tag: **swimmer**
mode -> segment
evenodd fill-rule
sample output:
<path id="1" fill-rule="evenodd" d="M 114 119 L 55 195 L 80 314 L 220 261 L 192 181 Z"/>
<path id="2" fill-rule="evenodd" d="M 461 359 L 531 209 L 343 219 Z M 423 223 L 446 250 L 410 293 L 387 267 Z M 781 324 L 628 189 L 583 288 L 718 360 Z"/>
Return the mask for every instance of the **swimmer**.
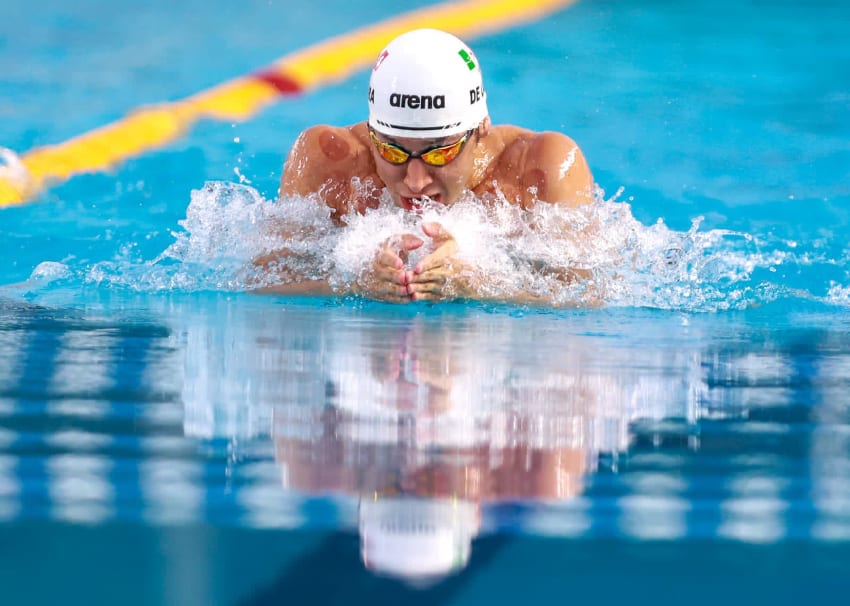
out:
<path id="1" fill-rule="evenodd" d="M 364 213 L 377 206 L 385 190 L 397 206 L 411 213 L 421 212 L 424 201 L 450 206 L 469 193 L 483 201 L 501 196 L 526 210 L 541 202 L 575 207 L 592 201 L 593 178 L 582 151 L 572 139 L 558 132 L 536 132 L 511 125 L 492 125 L 478 58 L 464 42 L 447 32 L 422 28 L 398 36 L 380 53 L 372 69 L 368 91 L 369 120 L 345 127 L 318 125 L 306 129 L 295 142 L 284 165 L 280 189 L 281 196 L 315 196 L 330 208 L 333 222 L 343 229 L 349 212 Z M 387 240 L 350 290 L 365 297 L 398 303 L 458 299 L 484 299 L 487 286 L 459 259 L 457 241 L 440 222 L 423 222 L 421 230 L 431 243 L 409 232 Z M 326 281 L 301 281 L 267 290 L 319 294 L 337 294 Z M 427 244 L 430 252 L 411 267 L 406 265 L 408 253 Z M 256 261 L 266 267 L 278 257 L 271 255 Z M 583 274 L 578 269 L 563 278 L 566 283 Z"/>

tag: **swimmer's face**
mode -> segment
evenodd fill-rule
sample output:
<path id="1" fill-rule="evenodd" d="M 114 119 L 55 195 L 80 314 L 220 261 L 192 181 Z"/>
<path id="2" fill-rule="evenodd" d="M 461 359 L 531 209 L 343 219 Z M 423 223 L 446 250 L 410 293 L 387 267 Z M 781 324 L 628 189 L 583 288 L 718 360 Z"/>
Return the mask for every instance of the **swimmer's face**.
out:
<path id="1" fill-rule="evenodd" d="M 473 171 L 473 161 L 478 135 L 476 131 L 472 131 L 466 137 L 456 156 L 444 166 L 433 166 L 416 157 L 412 157 L 402 164 L 393 164 L 382 157 L 377 147 L 381 142 L 393 144 L 416 156 L 421 152 L 458 143 L 465 135 L 456 135 L 449 137 L 433 139 L 424 139 L 391 137 L 378 133 L 373 133 L 378 142 L 371 146 L 378 174 L 397 205 L 409 211 L 417 211 L 425 197 L 443 205 L 452 205 L 464 191 L 470 188 Z"/>

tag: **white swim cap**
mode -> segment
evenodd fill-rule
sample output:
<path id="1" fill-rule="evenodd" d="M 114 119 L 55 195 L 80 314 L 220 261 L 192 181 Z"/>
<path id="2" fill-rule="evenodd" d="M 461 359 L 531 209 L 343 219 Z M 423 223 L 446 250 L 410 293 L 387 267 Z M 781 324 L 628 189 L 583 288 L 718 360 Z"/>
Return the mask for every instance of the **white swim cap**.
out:
<path id="1" fill-rule="evenodd" d="M 386 135 L 410 138 L 437 138 L 461 133 L 476 127 L 488 114 L 480 67 L 477 58 L 466 44 L 451 34 L 433 29 L 419 29 L 405 33 L 391 41 L 380 54 L 371 73 L 369 92 L 369 124 L 373 129 Z"/>
<path id="2" fill-rule="evenodd" d="M 442 498 L 429 499 L 414 497 L 392 497 L 373 500 L 364 498 L 360 505 L 360 520 L 361 556 L 366 567 L 377 573 L 413 582 L 432 581 L 463 568 L 469 560 L 472 539 L 478 534 L 480 522 L 477 506 L 474 502 Z"/>

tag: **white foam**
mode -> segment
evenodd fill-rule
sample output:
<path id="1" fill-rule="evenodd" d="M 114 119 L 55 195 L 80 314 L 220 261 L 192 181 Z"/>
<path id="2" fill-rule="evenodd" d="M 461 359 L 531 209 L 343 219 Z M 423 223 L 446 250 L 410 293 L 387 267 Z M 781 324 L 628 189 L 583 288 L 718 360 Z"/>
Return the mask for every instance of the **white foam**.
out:
<path id="1" fill-rule="evenodd" d="M 593 203 L 577 209 L 542 203 L 525 211 L 498 195 L 479 200 L 470 194 L 449 208 L 426 200 L 419 215 L 397 208 L 385 191 L 377 208 L 342 218 L 348 226 L 340 229 L 331 218 L 330 210 L 315 197 L 289 196 L 272 202 L 244 183 L 211 182 L 194 192 L 173 244 L 151 261 L 123 258 L 86 268 L 84 281 L 148 291 L 242 290 L 308 279 L 326 279 L 342 293 L 370 265 L 377 250 L 391 237 L 410 232 L 426 242 L 408 255 L 408 267 L 412 267 L 434 247 L 422 229 L 423 222 L 438 222 L 455 238 L 466 273 L 484 286 L 483 295 L 506 299 L 525 292 L 555 306 L 596 302 L 612 306 L 634 306 L 703 311 L 743 308 L 777 298 L 792 291 L 782 283 L 756 279 L 759 275 L 787 265 L 811 263 L 811 251 L 800 251 L 796 246 L 759 242 L 750 235 L 723 230 L 703 230 L 697 217 L 687 231 L 670 230 L 661 220 L 650 226 L 635 220 L 629 204 L 598 190 Z M 847 297 L 839 286 L 828 297 L 839 301 Z M 572 282 L 564 278 L 577 270 L 588 277 Z M 253 260 L 267 257 L 263 268 L 255 265 Z M 353 187 L 367 187 L 354 181 Z"/>
<path id="2" fill-rule="evenodd" d="M 70 276 L 71 272 L 66 264 L 58 262 L 45 261 L 38 264 L 30 276 L 30 280 L 38 280 L 46 283 L 54 280 L 66 278 Z"/>
<path id="3" fill-rule="evenodd" d="M 827 294 L 827 300 L 832 303 L 845 306 L 850 306 L 850 286 L 845 286 L 832 281 Z"/>

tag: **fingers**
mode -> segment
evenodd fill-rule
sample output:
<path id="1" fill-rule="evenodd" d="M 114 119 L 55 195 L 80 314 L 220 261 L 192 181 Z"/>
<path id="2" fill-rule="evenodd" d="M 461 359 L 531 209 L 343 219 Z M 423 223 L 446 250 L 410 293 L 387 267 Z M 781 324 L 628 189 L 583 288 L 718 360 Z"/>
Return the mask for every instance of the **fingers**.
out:
<path id="1" fill-rule="evenodd" d="M 447 244 L 424 258 L 415 266 L 412 273 L 415 281 L 420 279 L 427 281 L 439 274 L 444 273 L 450 274 L 454 272 L 455 265 L 459 265 L 454 260 L 455 247 Z"/>
<path id="2" fill-rule="evenodd" d="M 421 260 L 414 269 L 414 274 L 421 274 L 437 268 L 445 264 L 450 257 L 457 253 L 458 248 L 455 240 L 451 234 L 440 224 L 435 222 L 427 222 L 422 224 L 422 228 L 424 233 L 433 239 L 436 246 L 435 250 Z"/>
<path id="3" fill-rule="evenodd" d="M 362 277 L 358 282 L 360 293 L 378 300 L 399 303 L 409 302 L 411 299 L 408 285 L 400 283 L 394 277 L 387 279 L 378 274 L 373 274 Z"/>
<path id="4" fill-rule="evenodd" d="M 453 259 L 457 251 L 457 244 L 453 237 L 441 224 L 434 222 L 422 223 L 423 233 L 434 241 L 436 248 L 422 259 L 412 270 L 405 270 L 409 252 L 423 246 L 423 239 L 413 234 L 407 233 L 388 239 L 377 253 L 369 269 L 357 283 L 363 294 L 380 300 L 401 303 L 413 301 L 431 301 L 444 300 L 453 296 L 452 282 L 464 266 Z"/>
<path id="5" fill-rule="evenodd" d="M 408 296 L 409 300 L 417 302 L 422 301 L 444 301 L 453 298 L 441 288 L 439 288 L 432 284 L 433 285 L 418 285 L 412 288 L 416 289 Z"/>
<path id="6" fill-rule="evenodd" d="M 391 237 L 385 241 L 378 256 L 385 258 L 384 263 L 394 265 L 399 269 L 403 268 L 408 259 L 408 253 L 422 246 L 425 242 L 420 238 L 410 233 L 406 233 Z"/>
<path id="7" fill-rule="evenodd" d="M 432 259 L 425 259 L 411 274 L 411 280 L 408 287 L 414 300 L 433 300 L 450 298 L 453 294 L 452 282 L 457 276 L 461 266 L 446 254 L 432 255 Z M 418 269 L 424 270 L 417 274 Z"/>
<path id="8" fill-rule="evenodd" d="M 402 234 L 387 240 L 374 258 L 371 266 L 359 280 L 358 285 L 362 293 L 370 297 L 380 300 L 401 303 L 411 301 L 409 285 L 413 273 L 404 269 L 408 250 L 413 250 L 422 246 L 423 240 L 412 234 Z"/>
<path id="9" fill-rule="evenodd" d="M 463 266 L 453 258 L 458 249 L 457 244 L 452 236 L 441 224 L 434 222 L 422 223 L 423 232 L 432 239 L 437 246 L 435 250 L 421 260 L 412 271 L 409 287 L 412 299 L 417 301 L 442 300 L 452 297 L 451 281 Z"/>
<path id="10" fill-rule="evenodd" d="M 389 270 L 403 270 L 404 266 L 404 262 L 397 253 L 389 248 L 384 248 L 378 253 L 373 262 L 373 267 Z"/>
<path id="11" fill-rule="evenodd" d="M 435 250 L 424 258 L 413 268 L 414 282 L 420 278 L 424 281 L 432 280 L 436 277 L 444 273 L 449 274 L 453 273 L 455 264 L 453 258 L 457 251 L 457 245 L 454 239 L 449 239 L 442 244 Z"/>
<path id="12" fill-rule="evenodd" d="M 410 272 L 400 269 L 403 265 L 396 255 L 386 255 L 382 253 L 376 259 L 371 269 L 361 282 L 366 293 L 373 297 L 383 300 L 409 300 L 409 292 Z"/>

